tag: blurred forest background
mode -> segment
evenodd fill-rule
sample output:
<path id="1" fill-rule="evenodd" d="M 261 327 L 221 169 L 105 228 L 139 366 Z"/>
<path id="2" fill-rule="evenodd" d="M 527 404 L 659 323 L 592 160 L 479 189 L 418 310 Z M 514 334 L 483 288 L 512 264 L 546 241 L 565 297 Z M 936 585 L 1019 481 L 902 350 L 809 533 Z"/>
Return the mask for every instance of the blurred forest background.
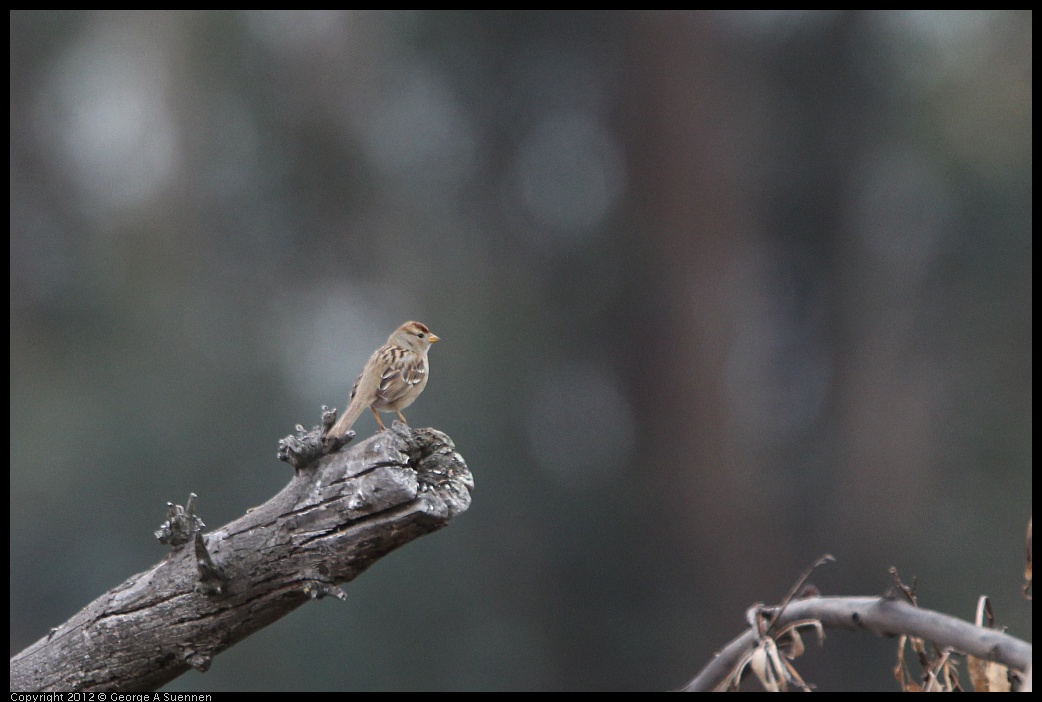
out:
<path id="1" fill-rule="evenodd" d="M 1020 595 L 1026 522 L 1031 512 L 1031 103 L 1032 15 L 1028 12 L 691 12 L 687 13 L 211 12 L 18 12 L 11 12 L 11 654 L 167 552 L 153 537 L 169 502 L 197 492 L 201 517 L 214 529 L 277 493 L 292 472 L 275 458 L 276 442 L 298 423 L 317 424 L 321 404 L 342 407 L 361 365 L 397 324 L 418 318 L 445 340 L 431 350 L 432 381 L 407 418 L 450 434 L 476 477 L 473 507 L 444 530 L 393 553 L 347 587 L 348 600 L 313 602 L 166 687 L 175 691 L 377 689 L 668 689 L 682 685 L 743 627 L 748 605 L 780 600 L 800 572 L 825 552 L 839 559 L 811 578 L 825 594 L 877 594 L 889 588 L 888 566 L 917 581 L 921 604 L 972 620 L 978 594 L 991 595 L 999 622 L 1030 641 L 1031 609 Z M 895 642 L 835 633 L 796 664 L 821 689 L 891 689 Z M 377 426 L 364 415 L 355 429 L 367 437 Z"/>

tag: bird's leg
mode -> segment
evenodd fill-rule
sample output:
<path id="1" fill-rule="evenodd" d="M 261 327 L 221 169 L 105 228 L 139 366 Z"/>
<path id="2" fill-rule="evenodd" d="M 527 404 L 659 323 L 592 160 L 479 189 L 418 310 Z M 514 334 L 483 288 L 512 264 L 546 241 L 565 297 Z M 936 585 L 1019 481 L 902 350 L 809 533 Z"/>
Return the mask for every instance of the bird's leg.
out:
<path id="1" fill-rule="evenodd" d="M 408 427 L 408 424 L 405 418 L 400 411 L 401 410 L 395 410 L 399 418 L 402 422 L 402 423 L 407 425 Z"/>
<path id="2" fill-rule="evenodd" d="M 370 408 L 381 430 L 385 430 L 386 428 L 382 422 L 376 409 L 370 406 Z"/>

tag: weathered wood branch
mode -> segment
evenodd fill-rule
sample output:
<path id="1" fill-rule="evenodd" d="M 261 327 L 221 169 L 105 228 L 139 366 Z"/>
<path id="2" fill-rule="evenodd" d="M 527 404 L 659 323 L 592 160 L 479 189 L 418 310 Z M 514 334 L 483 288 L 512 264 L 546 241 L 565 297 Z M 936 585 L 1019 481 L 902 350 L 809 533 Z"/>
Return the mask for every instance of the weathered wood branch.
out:
<path id="1" fill-rule="evenodd" d="M 205 535 L 198 533 L 174 547 L 163 562 L 117 586 L 11 659 L 10 678 L 11 691 L 152 691 L 192 668 L 206 670 L 215 655 L 314 598 L 328 595 L 344 597 L 338 585 L 351 581 L 384 555 L 420 536 L 438 530 L 469 507 L 473 478 L 448 436 L 430 429 L 412 430 L 399 424 L 347 449 L 298 466 L 295 476 L 278 495 L 236 520 Z"/>
<path id="2" fill-rule="evenodd" d="M 789 602 L 778 620 L 771 623 L 771 630 L 779 630 L 796 622 L 816 620 L 826 628 L 837 628 L 871 632 L 881 636 L 907 635 L 921 638 L 981 659 L 1000 662 L 1018 671 L 1026 671 L 1031 667 L 1032 645 L 998 630 L 979 627 L 952 616 L 913 606 L 903 601 L 878 597 L 813 597 Z M 759 641 L 759 635 L 755 627 L 751 627 L 719 652 L 709 664 L 684 687 L 682 691 L 711 691 L 727 681 L 740 663 Z"/>

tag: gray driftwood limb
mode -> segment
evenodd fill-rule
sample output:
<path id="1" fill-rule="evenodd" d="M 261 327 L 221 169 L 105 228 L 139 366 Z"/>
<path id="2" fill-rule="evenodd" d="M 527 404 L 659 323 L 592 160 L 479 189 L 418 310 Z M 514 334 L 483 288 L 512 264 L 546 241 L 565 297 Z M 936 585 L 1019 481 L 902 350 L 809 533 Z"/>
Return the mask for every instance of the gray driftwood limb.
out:
<path id="1" fill-rule="evenodd" d="M 381 557 L 417 537 L 440 529 L 469 507 L 473 478 L 448 436 L 430 429 L 412 430 L 398 423 L 392 429 L 300 468 L 281 493 L 227 525 L 176 545 L 162 562 L 120 584 L 11 659 L 11 691 L 152 691 L 192 668 L 206 670 L 214 656 L 317 596 L 345 596 L 339 585 L 351 581 Z"/>
<path id="2" fill-rule="evenodd" d="M 949 615 L 913 606 L 903 601 L 881 597 L 813 597 L 789 602 L 779 620 L 771 625 L 774 630 L 799 621 L 818 620 L 824 628 L 836 628 L 871 632 L 881 636 L 911 635 L 983 659 L 1000 662 L 1016 670 L 1025 671 L 1031 667 L 1032 645 L 998 630 L 983 628 Z M 702 671 L 684 687 L 683 691 L 711 691 L 727 680 L 740 662 L 758 643 L 758 634 L 755 627 L 751 627 L 718 653 Z"/>

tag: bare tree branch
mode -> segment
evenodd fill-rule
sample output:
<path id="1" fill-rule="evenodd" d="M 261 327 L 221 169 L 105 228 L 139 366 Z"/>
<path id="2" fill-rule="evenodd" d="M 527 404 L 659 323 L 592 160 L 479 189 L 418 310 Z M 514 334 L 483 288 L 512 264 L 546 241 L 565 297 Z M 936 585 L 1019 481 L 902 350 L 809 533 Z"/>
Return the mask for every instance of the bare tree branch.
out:
<path id="1" fill-rule="evenodd" d="M 1018 671 L 1026 671 L 1031 665 L 1031 645 L 1002 632 L 980 627 L 948 615 L 916 607 L 901 601 L 875 597 L 814 597 L 789 602 L 777 622 L 772 622 L 772 629 L 779 629 L 796 622 L 818 620 L 824 627 L 869 631 L 881 636 L 910 635 L 983 659 L 1000 662 Z M 721 650 L 707 666 L 684 687 L 683 691 L 707 691 L 715 689 L 728 679 L 745 656 L 757 646 L 760 637 L 752 626 Z"/>
<path id="2" fill-rule="evenodd" d="M 205 535 L 195 531 L 195 538 L 181 539 L 162 562 L 116 587 L 11 659 L 10 678 L 11 691 L 140 691 L 156 689 L 191 668 L 206 670 L 215 655 L 314 598 L 329 595 L 344 597 L 338 585 L 352 580 L 381 557 L 413 539 L 439 529 L 469 507 L 473 478 L 448 436 L 433 430 L 414 430 L 396 423 L 395 427 L 350 448 L 298 467 L 296 475 L 278 495 L 240 518 Z M 179 515 L 191 515 L 191 505 Z"/>

